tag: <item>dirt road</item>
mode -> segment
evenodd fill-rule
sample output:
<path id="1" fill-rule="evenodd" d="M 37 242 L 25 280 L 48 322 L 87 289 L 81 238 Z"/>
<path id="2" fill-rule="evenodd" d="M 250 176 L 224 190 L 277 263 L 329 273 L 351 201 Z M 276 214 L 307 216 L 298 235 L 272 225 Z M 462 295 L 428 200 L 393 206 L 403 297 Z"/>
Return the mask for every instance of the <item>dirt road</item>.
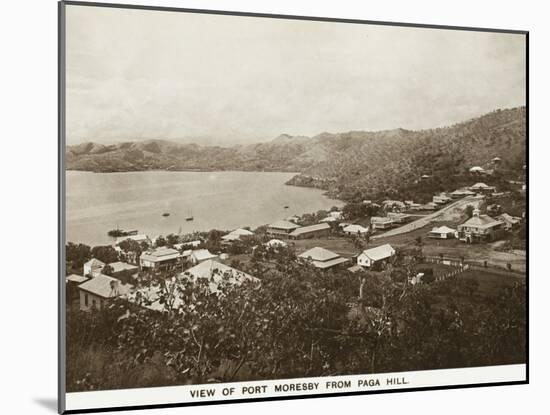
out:
<path id="1" fill-rule="evenodd" d="M 423 227 L 427 226 L 430 222 L 437 221 L 453 220 L 460 216 L 467 205 L 471 204 L 476 208 L 483 199 L 481 196 L 469 196 L 454 202 L 435 212 L 422 217 L 414 221 L 397 228 L 392 229 L 382 234 L 372 236 L 371 239 L 373 240 L 385 237 L 397 235 L 410 232 Z"/>

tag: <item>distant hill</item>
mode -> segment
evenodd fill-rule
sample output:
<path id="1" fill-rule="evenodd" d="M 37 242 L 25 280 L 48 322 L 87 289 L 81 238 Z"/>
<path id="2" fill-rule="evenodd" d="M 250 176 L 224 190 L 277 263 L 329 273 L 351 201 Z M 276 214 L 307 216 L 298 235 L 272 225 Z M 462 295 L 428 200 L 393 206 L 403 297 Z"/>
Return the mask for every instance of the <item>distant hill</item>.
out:
<path id="1" fill-rule="evenodd" d="M 405 187 L 414 188 L 422 175 L 427 174 L 440 183 L 462 175 L 472 166 L 479 165 L 487 169 L 494 168 L 490 161 L 497 156 L 503 161 L 497 166 L 498 174 L 513 177 L 519 176 L 526 161 L 526 115 L 525 106 L 512 109 L 498 110 L 477 118 L 447 127 L 427 130 L 412 131 L 401 129 L 374 132 L 356 131 L 335 134 L 325 133 L 312 137 L 281 135 L 270 142 L 229 147 L 201 146 L 194 144 L 179 144 L 162 140 L 154 140 L 107 145 L 88 143 L 66 147 L 66 169 L 102 172 L 154 170 L 206 170 L 284 171 L 299 172 L 288 184 L 317 187 L 327 190 L 333 196 L 348 200 L 374 195 L 400 193 Z"/>

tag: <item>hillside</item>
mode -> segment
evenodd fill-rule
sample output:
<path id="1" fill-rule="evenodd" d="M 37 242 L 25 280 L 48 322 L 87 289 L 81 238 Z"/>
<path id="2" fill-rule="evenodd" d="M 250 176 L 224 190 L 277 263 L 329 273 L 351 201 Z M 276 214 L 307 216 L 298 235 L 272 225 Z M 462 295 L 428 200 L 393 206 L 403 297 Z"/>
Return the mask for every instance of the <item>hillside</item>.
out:
<path id="1" fill-rule="evenodd" d="M 317 187 L 327 190 L 331 195 L 347 200 L 354 200 L 370 196 L 401 194 L 403 190 L 425 187 L 426 183 L 419 186 L 419 177 L 424 174 L 432 176 L 432 187 L 443 187 L 449 182 L 459 182 L 470 167 L 476 165 L 492 168 L 490 161 L 497 156 L 502 159 L 495 178 L 512 178 L 520 176 L 526 160 L 526 112 L 524 107 L 495 111 L 481 117 L 443 128 L 415 131 L 400 129 L 374 132 L 356 131 L 335 134 L 323 133 L 313 137 L 282 135 L 267 143 L 231 147 L 201 146 L 194 144 L 179 144 L 162 140 L 105 145 L 90 143 L 67 147 L 66 157 L 67 169 L 101 172 L 156 170 L 232 170 L 301 172 L 289 184 Z"/>

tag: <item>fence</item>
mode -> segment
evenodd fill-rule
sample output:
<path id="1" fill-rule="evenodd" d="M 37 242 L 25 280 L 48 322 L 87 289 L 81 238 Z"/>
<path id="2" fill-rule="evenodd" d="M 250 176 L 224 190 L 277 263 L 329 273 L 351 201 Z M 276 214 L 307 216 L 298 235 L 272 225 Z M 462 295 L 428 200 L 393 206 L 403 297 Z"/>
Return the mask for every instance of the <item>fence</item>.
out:
<path id="1" fill-rule="evenodd" d="M 432 263 L 436 263 L 454 267 L 455 269 L 444 274 L 436 276 L 435 279 L 436 281 L 440 281 L 448 279 L 456 276 L 470 268 L 470 264 L 467 263 L 461 259 L 445 257 L 428 256 L 423 258 L 425 262 Z"/>

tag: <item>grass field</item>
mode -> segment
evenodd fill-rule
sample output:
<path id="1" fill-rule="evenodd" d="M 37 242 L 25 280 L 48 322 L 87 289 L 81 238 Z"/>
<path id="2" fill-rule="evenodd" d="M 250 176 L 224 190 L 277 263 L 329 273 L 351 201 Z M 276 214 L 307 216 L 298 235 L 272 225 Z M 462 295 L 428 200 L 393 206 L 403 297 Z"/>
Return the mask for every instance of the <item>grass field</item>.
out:
<path id="1" fill-rule="evenodd" d="M 458 278 L 471 279 L 477 281 L 479 285 L 478 288 L 480 294 L 489 295 L 495 295 L 502 287 L 511 286 L 515 283 L 526 281 L 525 280 L 524 276 L 514 273 L 492 269 L 484 269 L 472 268 L 458 275 Z"/>

